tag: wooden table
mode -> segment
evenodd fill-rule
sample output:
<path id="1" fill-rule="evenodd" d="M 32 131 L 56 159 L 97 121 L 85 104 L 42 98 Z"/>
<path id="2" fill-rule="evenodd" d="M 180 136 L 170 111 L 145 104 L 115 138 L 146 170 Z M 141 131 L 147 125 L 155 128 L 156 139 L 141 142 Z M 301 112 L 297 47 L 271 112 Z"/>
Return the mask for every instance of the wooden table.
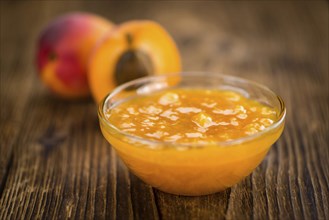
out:
<path id="1" fill-rule="evenodd" d="M 329 219 L 329 214 L 328 91 L 328 2 L 286 1 L 211 2 L 183 1 L 158 2 L 54 1 L 1 1 L 1 127 L 0 170 L 0 219 L 83 219 L 159 219 Z M 117 23 L 132 19 L 151 19 L 161 23 L 172 35 L 178 44 L 183 60 L 184 70 L 198 70 L 223 73 L 244 77 L 266 85 L 283 97 L 287 107 L 287 118 L 285 131 L 279 141 L 274 145 L 261 165 L 249 176 L 233 187 L 217 194 L 199 197 L 186 197 L 167 194 L 150 187 L 128 172 L 99 131 L 95 105 L 91 99 L 73 102 L 56 99 L 49 94 L 37 77 L 34 63 L 36 38 L 41 29 L 56 16 L 72 10 L 80 10 L 98 13 Z"/>

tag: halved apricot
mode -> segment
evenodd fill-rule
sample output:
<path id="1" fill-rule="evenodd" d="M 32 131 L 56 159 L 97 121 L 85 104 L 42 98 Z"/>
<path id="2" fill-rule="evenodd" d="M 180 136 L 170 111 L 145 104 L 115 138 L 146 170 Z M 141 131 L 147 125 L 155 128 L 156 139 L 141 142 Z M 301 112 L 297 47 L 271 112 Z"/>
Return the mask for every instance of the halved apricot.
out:
<path id="1" fill-rule="evenodd" d="M 112 29 L 100 43 L 96 47 L 91 57 L 89 65 L 89 81 L 92 94 L 97 104 L 112 90 L 117 86 L 128 81 L 145 76 L 175 73 L 181 71 L 181 61 L 179 52 L 174 41 L 162 26 L 152 21 L 130 21 L 122 24 L 116 28 Z"/>

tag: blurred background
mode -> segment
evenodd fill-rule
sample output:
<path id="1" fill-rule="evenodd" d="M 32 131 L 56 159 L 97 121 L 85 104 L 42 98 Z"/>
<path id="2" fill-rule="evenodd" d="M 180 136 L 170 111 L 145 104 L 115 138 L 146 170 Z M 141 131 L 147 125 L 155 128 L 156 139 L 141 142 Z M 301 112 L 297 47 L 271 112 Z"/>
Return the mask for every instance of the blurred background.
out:
<path id="1" fill-rule="evenodd" d="M 13 51 L 13 46 L 20 48 L 22 56 L 26 54 L 28 63 L 33 63 L 37 39 L 40 32 L 47 24 L 58 16 L 73 11 L 83 11 L 95 13 L 104 17 L 117 24 L 130 20 L 139 19 L 150 19 L 161 23 L 175 40 L 180 50 L 183 61 L 183 69 L 187 71 L 203 70 L 243 76 L 267 83 L 271 83 L 272 73 L 282 66 L 298 72 L 304 72 L 314 68 L 326 67 L 328 52 L 327 48 L 328 32 L 326 28 L 328 13 L 328 2 L 318 1 L 313 2 L 307 1 L 208 1 L 98 1 L 48 1 L 44 2 L 28 1 L 6 1 L 1 4 L 1 33 L 2 51 L 6 52 Z M 6 63 L 11 57 L 9 55 L 2 57 L 2 62 Z M 320 80 L 323 84 L 326 80 Z"/>

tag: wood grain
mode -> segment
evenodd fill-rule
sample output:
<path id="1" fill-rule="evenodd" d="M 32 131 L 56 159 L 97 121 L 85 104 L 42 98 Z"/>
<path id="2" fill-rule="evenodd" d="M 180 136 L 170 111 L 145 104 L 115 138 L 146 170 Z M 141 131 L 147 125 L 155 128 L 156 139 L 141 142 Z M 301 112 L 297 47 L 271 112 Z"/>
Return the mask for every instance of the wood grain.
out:
<path id="1" fill-rule="evenodd" d="M 329 219 L 329 190 L 328 103 L 329 97 L 328 84 L 328 2 L 324 1 L 231 1 L 182 2 L 176 1 L 143 2 L 69 1 L 1 1 L 1 54 L 0 58 L 1 66 L 0 175 L 0 219 Z M 285 131 L 279 141 L 275 143 L 261 165 L 249 176 L 231 188 L 213 195 L 198 197 L 188 197 L 171 195 L 152 188 L 130 173 L 102 136 L 99 130 L 95 106 L 91 99 L 69 102 L 52 97 L 38 80 L 34 65 L 35 45 L 39 31 L 52 19 L 65 12 L 78 10 L 95 12 L 117 23 L 132 19 L 150 19 L 160 22 L 174 37 L 181 52 L 185 70 L 218 72 L 240 76 L 265 84 L 282 96 L 287 107 L 287 118 Z"/>

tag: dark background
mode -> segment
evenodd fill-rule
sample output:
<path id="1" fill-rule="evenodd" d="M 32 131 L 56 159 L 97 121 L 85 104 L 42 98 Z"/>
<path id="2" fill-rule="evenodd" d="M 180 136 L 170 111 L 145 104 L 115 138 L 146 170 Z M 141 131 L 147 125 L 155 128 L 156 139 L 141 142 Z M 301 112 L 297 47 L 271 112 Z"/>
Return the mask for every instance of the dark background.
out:
<path id="1" fill-rule="evenodd" d="M 242 219 L 256 218 L 261 219 L 308 219 L 312 218 L 329 219 L 328 104 L 328 1 L 163 1 L 159 2 L 141 1 L 1 1 L 1 61 L 1 97 L 0 197 L 0 219 L 39 218 L 89 218 L 185 219 Z M 161 23 L 171 34 L 180 48 L 184 71 L 205 71 L 229 74 L 250 79 L 266 85 L 283 97 L 287 107 L 286 129 L 278 142 L 274 145 L 261 165 L 246 179 L 226 191 L 204 197 L 186 197 L 170 195 L 151 188 L 129 173 L 99 131 L 95 105 L 91 99 L 74 102 L 65 101 L 52 97 L 38 79 L 34 63 L 37 37 L 41 30 L 55 17 L 70 11 L 86 11 L 96 13 L 118 23 L 133 19 L 150 19 Z"/>

